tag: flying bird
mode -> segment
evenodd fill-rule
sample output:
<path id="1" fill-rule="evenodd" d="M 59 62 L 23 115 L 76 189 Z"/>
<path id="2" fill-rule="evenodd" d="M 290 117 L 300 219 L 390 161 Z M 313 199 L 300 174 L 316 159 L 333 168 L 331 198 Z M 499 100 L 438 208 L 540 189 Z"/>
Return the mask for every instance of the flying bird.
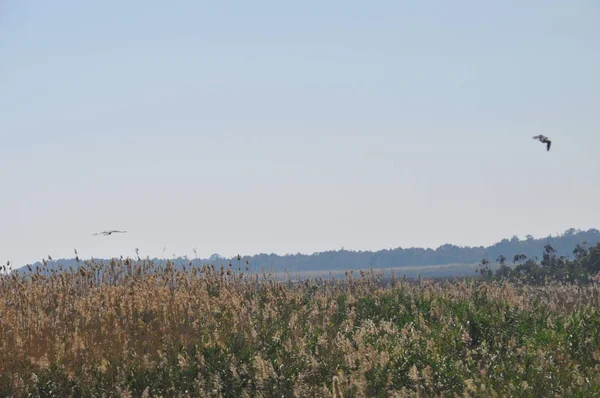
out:
<path id="1" fill-rule="evenodd" d="M 534 136 L 533 139 L 539 140 L 541 142 L 547 144 L 547 151 L 549 151 L 551 146 L 551 140 L 547 137 L 543 135 L 539 134 L 541 135 Z"/>
<path id="2" fill-rule="evenodd" d="M 92 234 L 92 236 L 101 235 L 109 236 L 110 235 L 113 233 L 125 233 L 128 231 L 110 230 L 109 231 L 105 231 L 97 233 Z"/>

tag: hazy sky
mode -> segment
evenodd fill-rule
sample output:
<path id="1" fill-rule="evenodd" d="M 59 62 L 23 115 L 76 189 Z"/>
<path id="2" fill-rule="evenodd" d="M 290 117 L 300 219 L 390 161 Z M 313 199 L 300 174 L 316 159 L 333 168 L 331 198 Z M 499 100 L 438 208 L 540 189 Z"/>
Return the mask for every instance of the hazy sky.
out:
<path id="1" fill-rule="evenodd" d="M 0 261 L 22 264 L 46 257 L 72 257 L 75 247 L 82 257 L 133 256 L 135 247 L 145 256 L 200 254 L 308 253 L 332 249 L 381 249 L 394 247 L 490 244 L 512 234 L 546 236 L 571 228 L 600 228 L 600 3 L 596 1 L 300 1 L 207 2 L 203 1 L 41 1 L 10 0 L 0 2 Z M 554 140 L 551 152 L 530 137 L 541 133 Z M 89 235 L 107 229 L 125 229 L 127 234 L 106 237 Z"/>

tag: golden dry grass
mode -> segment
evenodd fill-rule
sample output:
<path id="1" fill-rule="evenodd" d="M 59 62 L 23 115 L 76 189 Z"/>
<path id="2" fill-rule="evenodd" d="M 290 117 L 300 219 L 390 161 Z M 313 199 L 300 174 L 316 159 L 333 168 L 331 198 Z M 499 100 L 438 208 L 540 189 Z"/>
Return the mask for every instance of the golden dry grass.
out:
<path id="1" fill-rule="evenodd" d="M 410 282 L 398 278 L 384 283 L 377 273 L 348 274 L 348 280 L 318 279 L 296 284 L 278 281 L 268 275 L 246 275 L 233 266 L 174 269 L 170 264 L 160 268 L 147 261 L 115 260 L 109 266 L 87 261 L 79 270 L 51 271 L 37 269 L 26 275 L 0 275 L 0 396 L 164 396 L 235 396 L 363 397 L 368 396 L 598 396 L 600 392 L 600 314 L 600 287 L 591 284 L 584 286 L 558 284 L 535 287 L 498 282 L 457 281 L 453 283 L 426 280 Z"/>

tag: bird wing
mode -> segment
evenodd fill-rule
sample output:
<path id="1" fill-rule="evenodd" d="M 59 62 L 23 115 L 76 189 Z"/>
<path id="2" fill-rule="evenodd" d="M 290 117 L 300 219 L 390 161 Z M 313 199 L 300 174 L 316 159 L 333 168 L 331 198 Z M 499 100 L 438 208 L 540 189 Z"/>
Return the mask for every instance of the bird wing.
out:
<path id="1" fill-rule="evenodd" d="M 547 151 L 549 151 L 551 146 L 551 142 L 549 139 L 547 142 Z"/>
<path id="2" fill-rule="evenodd" d="M 109 235 L 113 233 L 125 233 L 128 231 L 111 230 L 107 231 L 105 231 L 97 233 L 92 234 L 92 236 L 101 235 Z"/>

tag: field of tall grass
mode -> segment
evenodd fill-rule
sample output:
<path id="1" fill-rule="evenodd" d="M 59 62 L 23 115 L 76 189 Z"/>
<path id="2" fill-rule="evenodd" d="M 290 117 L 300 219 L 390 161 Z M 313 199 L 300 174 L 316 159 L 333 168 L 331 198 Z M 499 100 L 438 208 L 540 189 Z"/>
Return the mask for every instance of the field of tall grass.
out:
<path id="1" fill-rule="evenodd" d="M 123 259 L 106 264 L 82 261 L 80 269 L 58 270 L 33 269 L 27 274 L 0 275 L 0 397 L 51 396 L 198 397 L 209 396 L 236 397 L 282 397 L 487 396 L 577 396 L 600 396 L 600 287 L 594 284 L 580 285 L 550 284 L 535 287 L 505 282 L 409 280 L 394 277 L 385 281 L 376 272 L 348 273 L 346 279 L 320 278 L 297 283 L 282 282 L 267 274 L 247 274 L 244 264 L 176 269 L 170 265 L 159 267 L 148 261 Z"/>

